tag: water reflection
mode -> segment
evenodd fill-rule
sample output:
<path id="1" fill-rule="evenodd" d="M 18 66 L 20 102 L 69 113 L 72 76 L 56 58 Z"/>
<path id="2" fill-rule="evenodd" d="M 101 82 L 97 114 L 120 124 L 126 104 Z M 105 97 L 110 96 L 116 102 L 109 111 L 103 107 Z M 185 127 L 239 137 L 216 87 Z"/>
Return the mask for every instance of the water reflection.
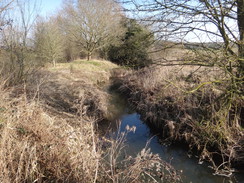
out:
<path id="1" fill-rule="evenodd" d="M 187 150 L 180 146 L 175 145 L 167 146 L 161 145 L 159 142 L 158 137 L 151 133 L 151 132 L 147 125 L 140 120 L 140 115 L 136 113 L 128 114 L 128 113 L 120 116 L 119 118 L 121 121 L 121 128 L 120 126 L 121 131 L 124 131 L 127 125 L 136 127 L 136 133 L 129 133 L 127 137 L 126 147 L 126 151 L 127 155 L 135 156 L 139 152 L 145 147 L 146 143 L 150 140 L 149 147 L 153 153 L 159 154 L 162 159 L 166 161 L 171 163 L 178 171 L 182 172 L 182 178 L 185 183 L 224 183 L 237 182 L 244 183 L 244 175 L 235 175 L 230 179 L 223 177 L 212 175 L 213 171 L 209 168 L 206 162 L 200 165 L 198 162 L 197 158 L 189 158 L 187 154 Z M 114 131 L 118 130 L 118 128 L 113 128 Z M 129 112 L 128 109 L 124 111 Z"/>
<path id="2" fill-rule="evenodd" d="M 112 93 L 113 97 L 111 100 L 111 107 L 110 105 L 111 114 L 110 118 L 112 122 L 102 123 L 99 127 L 100 131 L 102 131 L 104 135 L 109 135 L 118 133 L 118 130 L 125 131 L 127 125 L 136 127 L 135 133 L 130 132 L 127 136 L 126 147 L 126 154 L 129 155 L 134 156 L 142 150 L 150 140 L 149 147 L 153 153 L 159 154 L 162 159 L 172 164 L 176 170 L 182 172 L 182 176 L 183 182 L 188 183 L 244 183 L 244 175 L 240 174 L 236 174 L 229 179 L 229 178 L 218 176 L 213 176 L 213 171 L 209 168 L 207 163 L 205 162 L 202 164 L 198 164 L 198 159 L 194 157 L 190 158 L 187 153 L 187 148 L 181 145 L 173 145 L 169 146 L 161 145 L 157 136 L 146 124 L 141 121 L 140 115 L 136 113 L 132 110 L 128 108 L 129 104 L 120 96 L 116 93 Z"/>

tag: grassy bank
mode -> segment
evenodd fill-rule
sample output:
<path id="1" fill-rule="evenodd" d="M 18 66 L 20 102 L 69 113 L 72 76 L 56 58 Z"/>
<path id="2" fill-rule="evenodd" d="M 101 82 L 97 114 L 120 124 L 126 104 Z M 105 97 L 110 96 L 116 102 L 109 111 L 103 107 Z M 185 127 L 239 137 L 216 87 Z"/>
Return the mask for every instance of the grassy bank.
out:
<path id="1" fill-rule="evenodd" d="M 110 72 L 118 66 L 106 61 L 97 61 L 99 60 L 88 61 L 78 60 L 70 63 L 57 64 L 57 67 L 50 67 L 37 71 L 28 77 L 25 83 L 16 86 L 5 88 L 3 80 L 0 86 L 0 170 L 0 182 L 84 182 L 135 182 L 152 181 L 156 179 L 159 181 L 163 180 L 171 182 L 180 182 L 180 178 L 172 167 L 168 164 L 164 162 L 156 155 L 152 155 L 148 149 L 143 149 L 135 158 L 127 157 L 122 161 L 118 159 L 119 155 L 123 148 L 126 136 L 133 128 L 128 127 L 127 132 L 119 135 L 117 139 L 106 139 L 98 135 L 97 130 L 97 123 L 110 116 L 109 105 L 110 95 L 106 91 L 106 86 L 109 82 Z M 106 142 L 106 148 L 103 147 Z M 154 174 L 156 169 L 157 175 Z"/>
<path id="2" fill-rule="evenodd" d="M 213 168 L 217 174 L 231 175 L 233 165 L 240 168 L 244 165 L 243 149 L 244 145 L 243 126 L 241 126 L 241 118 L 230 117 L 233 123 L 227 123 L 226 114 L 230 111 L 228 107 L 222 106 L 221 99 L 226 89 L 226 83 L 222 83 L 218 82 L 218 78 L 225 79 L 226 75 L 217 68 L 208 68 L 204 69 L 196 66 L 174 66 L 164 67 L 160 66 L 153 66 L 136 71 L 130 71 L 123 77 L 121 77 L 114 82 L 120 92 L 127 96 L 129 102 L 142 116 L 145 121 L 152 127 L 169 143 L 173 143 L 176 141 L 184 142 L 189 145 L 190 151 L 198 152 L 200 157 L 199 161 L 206 160 L 211 162 Z M 236 100 L 236 109 L 243 105 L 243 100 Z"/>
<path id="3" fill-rule="evenodd" d="M 1 89 L 1 148 L 0 170 L 2 173 L 0 177 L 1 182 L 48 182 L 52 181 L 57 182 L 63 181 L 68 182 L 92 182 L 97 179 L 96 176 L 98 169 L 98 161 L 101 157 L 102 152 L 97 143 L 97 138 L 95 131 L 96 122 L 105 117 L 107 113 L 107 106 L 108 94 L 100 88 L 99 82 L 108 82 L 109 71 L 117 66 L 109 62 L 93 61 L 87 62 L 81 60 L 71 63 L 58 64 L 57 67 L 51 67 L 38 71 L 30 76 L 25 84 L 5 89 Z M 103 65 L 99 68 L 97 65 Z"/>

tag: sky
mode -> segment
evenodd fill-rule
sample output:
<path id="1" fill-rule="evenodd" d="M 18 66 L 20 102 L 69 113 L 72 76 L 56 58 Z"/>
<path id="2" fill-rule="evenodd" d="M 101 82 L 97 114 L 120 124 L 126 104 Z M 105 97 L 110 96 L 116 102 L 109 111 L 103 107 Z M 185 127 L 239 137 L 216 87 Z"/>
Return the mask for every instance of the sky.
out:
<path id="1" fill-rule="evenodd" d="M 59 10 L 60 8 L 61 10 L 62 5 L 65 0 L 35 0 L 39 3 L 37 4 L 41 3 L 41 10 L 40 15 L 46 17 L 53 14 Z M 210 38 L 210 37 L 203 34 L 204 33 L 195 32 L 191 32 L 185 37 L 184 38 L 189 41 L 192 42 L 199 42 L 199 38 L 204 42 L 219 41 L 214 39 L 216 39 L 216 37 Z M 215 26 L 208 25 L 211 30 L 215 30 Z M 139 0 L 137 1 L 142 1 L 140 0 Z M 31 1 L 33 0 L 29 0 Z M 128 6 L 130 6 L 129 4 Z M 233 27 L 232 25 L 231 27 Z"/>
<path id="2" fill-rule="evenodd" d="M 61 8 L 63 0 L 40 0 L 41 2 L 41 13 L 43 16 L 47 16 L 46 15 L 55 13 L 57 10 Z"/>

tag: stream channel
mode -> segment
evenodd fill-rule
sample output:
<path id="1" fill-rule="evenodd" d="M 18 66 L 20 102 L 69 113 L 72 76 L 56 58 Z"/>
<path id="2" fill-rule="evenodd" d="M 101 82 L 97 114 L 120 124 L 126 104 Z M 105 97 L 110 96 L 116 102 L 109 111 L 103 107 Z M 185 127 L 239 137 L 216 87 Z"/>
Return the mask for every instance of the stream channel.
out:
<path id="1" fill-rule="evenodd" d="M 211 165 L 206 162 L 199 163 L 197 157 L 193 156 L 189 157 L 188 150 L 186 147 L 180 144 L 175 144 L 168 146 L 161 143 L 158 137 L 141 119 L 139 114 L 133 110 L 128 107 L 129 105 L 124 98 L 113 93 L 113 105 L 111 106 L 116 106 L 117 109 L 110 109 L 116 111 L 116 117 L 113 121 L 108 124 L 103 124 L 102 128 L 108 130 L 109 127 L 112 133 L 118 133 L 119 128 L 121 132 L 125 131 L 127 125 L 136 127 L 135 133 L 132 132 L 128 133 L 126 140 L 126 146 L 125 148 L 127 155 L 134 156 L 142 150 L 150 139 L 149 147 L 152 153 L 157 154 L 161 157 L 161 159 L 169 163 L 178 171 L 183 173 L 180 174 L 184 183 L 244 183 L 244 171 L 239 173 L 235 173 L 229 178 L 223 176 L 213 175 L 214 171 L 208 167 Z M 118 120 L 120 123 L 120 129 L 118 126 Z"/>

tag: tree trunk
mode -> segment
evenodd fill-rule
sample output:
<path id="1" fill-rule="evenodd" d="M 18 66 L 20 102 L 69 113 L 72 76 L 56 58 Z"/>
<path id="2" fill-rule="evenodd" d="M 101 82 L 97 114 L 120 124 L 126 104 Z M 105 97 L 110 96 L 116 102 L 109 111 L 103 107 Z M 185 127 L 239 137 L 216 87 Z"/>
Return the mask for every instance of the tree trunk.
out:
<path id="1" fill-rule="evenodd" d="M 56 67 L 56 61 L 57 60 L 53 59 L 53 66 Z"/>
<path id="2" fill-rule="evenodd" d="M 92 52 L 90 51 L 88 51 L 87 55 L 87 59 L 88 61 L 92 59 L 91 58 Z"/>
<path id="3" fill-rule="evenodd" d="M 239 65 L 238 69 L 237 78 L 239 79 L 238 84 L 240 89 L 240 93 L 244 93 L 244 86 L 243 82 L 244 72 L 244 0 L 237 0 L 237 17 L 239 32 L 240 39 L 238 45 L 238 59 Z M 240 107 L 240 126 L 244 127 L 244 122 L 243 118 L 244 114 L 244 107 Z M 242 152 L 243 154 L 243 151 Z"/>
<path id="4" fill-rule="evenodd" d="M 237 18 L 239 30 L 240 38 L 238 46 L 239 62 L 239 77 L 243 77 L 244 67 L 244 0 L 237 0 Z"/>

